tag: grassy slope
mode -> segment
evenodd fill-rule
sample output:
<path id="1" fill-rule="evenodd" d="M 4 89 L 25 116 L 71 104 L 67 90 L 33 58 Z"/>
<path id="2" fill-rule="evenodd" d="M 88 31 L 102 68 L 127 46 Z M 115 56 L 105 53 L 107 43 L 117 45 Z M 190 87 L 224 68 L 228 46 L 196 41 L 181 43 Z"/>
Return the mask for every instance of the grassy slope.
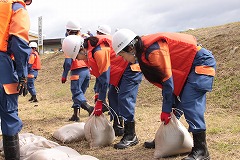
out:
<path id="1" fill-rule="evenodd" d="M 37 107 L 28 102 L 29 96 L 19 98 L 19 114 L 24 123 L 24 127 L 21 133 L 29 132 L 40 135 L 57 142 L 62 145 L 66 145 L 76 150 L 81 154 L 88 154 L 104 160 L 139 160 L 141 159 L 148 160 L 152 159 L 154 150 L 143 149 L 143 145 L 144 141 L 153 139 L 156 131 L 160 125 L 159 114 L 161 111 L 161 90 L 155 87 L 145 80 L 141 84 L 138 95 L 136 111 L 136 131 L 140 142 L 138 145 L 125 150 L 116 150 L 111 146 L 98 149 L 89 149 L 88 143 L 84 141 L 67 144 L 62 144 L 51 137 L 51 134 L 58 128 L 71 122 L 67 121 L 72 113 L 71 104 L 72 106 L 69 79 L 66 84 L 61 84 L 62 65 L 64 60 L 63 54 L 50 54 L 41 56 L 42 62 L 42 69 L 36 82 L 36 86 L 38 94 L 39 102 Z M 240 22 L 219 26 L 192 30 L 186 32 L 196 36 L 199 42 L 212 51 L 217 61 L 217 72 L 213 92 L 208 93 L 207 109 L 206 113 L 207 133 L 207 140 L 212 159 L 217 160 L 231 159 L 236 160 L 240 158 L 240 143 L 239 139 L 240 135 L 240 110 L 239 112 L 240 86 L 239 82 L 240 76 L 239 72 L 240 64 L 240 47 Z M 87 91 L 86 96 L 89 102 L 93 104 L 93 86 L 94 78 L 92 78 L 89 89 Z M 87 111 L 81 111 L 81 121 L 85 122 L 88 117 Z M 180 159 L 184 156 L 179 156 L 166 159 L 176 160 Z M 180 120 L 187 126 L 183 118 Z M 120 141 L 118 137 L 114 143 Z"/>

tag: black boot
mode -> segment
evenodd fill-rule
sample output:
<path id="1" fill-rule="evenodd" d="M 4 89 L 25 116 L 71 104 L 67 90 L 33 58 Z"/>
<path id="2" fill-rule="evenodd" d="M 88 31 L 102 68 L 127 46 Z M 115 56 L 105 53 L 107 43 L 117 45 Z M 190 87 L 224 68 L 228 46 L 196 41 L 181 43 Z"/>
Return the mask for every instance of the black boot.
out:
<path id="1" fill-rule="evenodd" d="M 191 152 L 188 156 L 188 157 L 183 158 L 182 160 L 210 160 L 209 152 L 208 151 L 206 141 L 206 135 L 205 130 L 204 132 L 194 133 L 193 134 L 194 147 L 193 147 Z"/>
<path id="2" fill-rule="evenodd" d="M 9 136 L 3 135 L 3 146 L 4 150 L 5 160 L 20 160 L 20 154 L 19 139 L 18 134 L 17 134 L 13 136 Z"/>
<path id="3" fill-rule="evenodd" d="M 123 137 L 120 142 L 114 145 L 114 148 L 117 149 L 123 149 L 127 148 L 131 146 L 133 146 L 139 143 L 138 139 L 135 133 L 135 122 L 125 122 L 124 125 L 124 133 Z"/>
<path id="4" fill-rule="evenodd" d="M 115 136 L 122 136 L 124 134 L 123 119 L 123 118 L 119 116 L 120 117 L 114 117 L 113 124 L 113 128 L 115 132 Z"/>
<path id="5" fill-rule="evenodd" d="M 87 102 L 83 102 L 81 105 L 81 109 L 82 108 L 88 112 L 89 113 L 89 117 L 90 116 L 94 109 L 94 107 L 90 106 Z"/>
<path id="6" fill-rule="evenodd" d="M 78 108 L 74 108 L 74 112 L 72 116 L 69 120 L 70 121 L 74 121 L 79 122 L 80 120 L 78 116 L 78 110 L 80 115 L 80 109 Z"/>
<path id="7" fill-rule="evenodd" d="M 31 101 L 29 102 L 33 101 L 33 96 L 31 96 L 31 98 L 27 101 Z"/>
<path id="8" fill-rule="evenodd" d="M 154 149 L 155 147 L 155 140 L 149 142 L 145 142 L 144 144 L 144 147 L 150 149 Z"/>
<path id="9" fill-rule="evenodd" d="M 32 102 L 38 102 L 37 97 L 36 99 L 36 95 L 32 95 L 32 100 L 33 98 Z"/>

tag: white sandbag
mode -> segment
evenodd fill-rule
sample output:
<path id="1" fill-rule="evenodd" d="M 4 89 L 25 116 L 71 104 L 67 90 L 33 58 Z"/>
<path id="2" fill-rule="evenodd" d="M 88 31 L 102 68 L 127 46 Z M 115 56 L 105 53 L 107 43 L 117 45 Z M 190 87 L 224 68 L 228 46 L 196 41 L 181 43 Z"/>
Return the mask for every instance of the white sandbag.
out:
<path id="1" fill-rule="evenodd" d="M 69 158 L 77 156 L 81 156 L 77 151 L 69 147 L 65 146 L 58 146 L 53 148 L 63 152 L 67 154 Z"/>
<path id="2" fill-rule="evenodd" d="M 76 151 L 68 147 L 64 146 L 58 146 L 58 147 L 46 149 L 39 150 L 33 153 L 29 158 L 25 159 L 26 160 L 68 160 L 70 158 L 76 157 L 81 155 Z"/>
<path id="3" fill-rule="evenodd" d="M 48 140 L 45 138 L 44 137 L 35 135 L 31 133 L 22 133 L 20 134 L 19 135 L 19 140 L 20 154 L 20 158 L 21 160 L 25 160 L 34 153 L 39 150 L 51 148 L 53 148 L 57 146 L 61 146 L 58 143 Z M 0 143 L 0 150 L 3 150 L 2 140 Z"/>
<path id="4" fill-rule="evenodd" d="M 41 140 L 26 144 L 20 147 L 20 155 L 22 160 L 26 159 L 30 156 L 36 152 L 40 150 L 46 149 L 53 148 L 57 146 L 61 146 L 55 142 L 51 141 L 46 139 L 47 140 Z"/>
<path id="5" fill-rule="evenodd" d="M 42 140 L 47 140 L 47 139 L 41 136 L 37 136 L 31 133 L 22 133 L 20 134 L 19 135 L 19 142 L 20 148 L 25 145 L 30 143 L 35 142 Z M 3 151 L 3 144 L 1 139 L 0 144 L 0 151 Z"/>
<path id="6" fill-rule="evenodd" d="M 190 152 L 193 146 L 193 140 L 190 134 L 182 123 L 177 119 L 173 113 L 171 113 L 171 117 L 172 117 L 170 121 L 167 125 L 161 124 L 160 127 L 155 135 L 155 145 L 154 158 L 160 158 L 175 155 L 179 154 L 184 153 Z"/>
<path id="7" fill-rule="evenodd" d="M 47 139 L 41 136 L 38 136 L 31 133 L 22 133 L 20 134 L 19 135 L 19 140 L 20 148 L 25 145 L 36 142 L 47 140 Z"/>
<path id="8" fill-rule="evenodd" d="M 53 137 L 60 141 L 64 143 L 69 143 L 71 142 L 80 140 L 85 138 L 84 129 L 85 122 L 84 124 L 84 122 L 76 123 L 78 122 L 74 123 L 68 124 L 60 128 L 53 133 Z"/>
<path id="9" fill-rule="evenodd" d="M 67 153 L 66 155 L 65 153 L 60 151 L 53 148 L 51 149 L 45 149 L 39 150 L 35 152 L 29 157 L 23 160 L 57 160 L 69 158 L 67 157 Z"/>
<path id="10" fill-rule="evenodd" d="M 67 160 L 100 160 L 98 158 L 88 155 L 80 155 L 82 156 L 78 156 L 66 159 Z"/>
<path id="11" fill-rule="evenodd" d="M 104 114 L 99 115 L 101 116 L 96 116 L 92 114 L 88 119 L 85 124 L 84 129 L 85 136 L 87 140 L 89 143 L 90 147 L 98 147 L 110 145 L 114 140 L 115 139 L 115 135 L 113 127 L 112 127 L 110 122 L 108 121 L 104 115 Z"/>

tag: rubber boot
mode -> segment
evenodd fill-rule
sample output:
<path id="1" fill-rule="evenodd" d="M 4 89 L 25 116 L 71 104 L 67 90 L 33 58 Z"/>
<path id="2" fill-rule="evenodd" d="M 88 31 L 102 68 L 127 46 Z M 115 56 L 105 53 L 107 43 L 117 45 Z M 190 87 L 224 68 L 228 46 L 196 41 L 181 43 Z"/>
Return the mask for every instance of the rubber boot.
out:
<path id="1" fill-rule="evenodd" d="M 154 149 L 155 147 L 155 140 L 149 142 L 145 142 L 144 144 L 144 147 L 150 149 Z"/>
<path id="2" fill-rule="evenodd" d="M 80 115 L 80 109 L 78 108 L 74 108 L 74 112 L 72 116 L 69 120 L 70 121 L 72 121 L 79 122 L 80 120 L 78 116 L 78 110 Z"/>
<path id="3" fill-rule="evenodd" d="M 204 131 L 205 132 L 193 133 L 194 148 L 193 146 L 191 153 L 188 155 L 189 156 L 182 159 L 183 160 L 210 160 L 209 152 L 208 151 L 206 141 L 206 132 Z"/>
<path id="4" fill-rule="evenodd" d="M 113 124 L 113 128 L 115 132 L 115 136 L 122 136 L 124 134 L 123 119 L 123 118 L 119 116 L 120 117 L 114 117 Z"/>
<path id="5" fill-rule="evenodd" d="M 125 122 L 124 125 L 124 133 L 123 137 L 120 141 L 120 142 L 114 145 L 114 148 L 117 149 L 123 149 L 127 148 L 131 146 L 133 146 L 139 143 L 138 139 L 135 132 L 135 122 Z"/>
<path id="6" fill-rule="evenodd" d="M 29 102 L 33 101 L 33 96 L 31 96 L 31 98 L 27 101 L 31 101 Z"/>
<path id="7" fill-rule="evenodd" d="M 3 146 L 5 158 L 5 160 L 20 160 L 20 154 L 19 139 L 18 134 L 17 134 L 13 136 L 9 136 L 3 135 Z"/>
<path id="8" fill-rule="evenodd" d="M 38 101 L 36 97 L 36 95 L 32 95 L 33 100 L 31 101 L 34 102 L 38 102 Z"/>
<path id="9" fill-rule="evenodd" d="M 82 108 L 88 112 L 89 113 L 89 117 L 90 116 L 94 109 L 94 107 L 90 106 L 87 102 L 83 102 L 81 105 L 81 109 Z"/>

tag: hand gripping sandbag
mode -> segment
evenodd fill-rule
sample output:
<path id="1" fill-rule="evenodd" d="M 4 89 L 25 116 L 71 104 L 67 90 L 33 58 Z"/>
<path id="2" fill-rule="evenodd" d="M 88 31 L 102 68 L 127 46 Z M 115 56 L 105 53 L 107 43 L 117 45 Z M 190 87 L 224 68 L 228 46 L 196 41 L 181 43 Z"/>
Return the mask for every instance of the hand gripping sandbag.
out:
<path id="1" fill-rule="evenodd" d="M 190 134 L 182 123 L 177 119 L 173 113 L 171 113 L 171 118 L 170 122 L 166 125 L 165 126 L 163 122 L 160 126 L 160 127 L 155 135 L 155 145 L 154 158 L 159 158 L 171 156 L 184 153 L 190 152 L 193 146 L 193 140 Z"/>
<path id="2" fill-rule="evenodd" d="M 58 129 L 53 133 L 53 137 L 60 141 L 64 143 L 69 143 L 75 141 L 81 140 L 85 138 L 84 129 L 84 127 L 85 123 L 83 122 L 79 122 L 81 123 L 75 122 L 77 123 L 66 124 L 68 125 L 63 126 Z"/>
<path id="3" fill-rule="evenodd" d="M 86 139 L 89 143 L 90 147 L 99 147 L 111 145 L 115 138 L 115 136 L 114 130 L 110 123 L 102 113 L 100 116 L 96 116 L 92 114 L 91 114 L 89 118 L 86 122 L 84 128 L 85 137 Z"/>

